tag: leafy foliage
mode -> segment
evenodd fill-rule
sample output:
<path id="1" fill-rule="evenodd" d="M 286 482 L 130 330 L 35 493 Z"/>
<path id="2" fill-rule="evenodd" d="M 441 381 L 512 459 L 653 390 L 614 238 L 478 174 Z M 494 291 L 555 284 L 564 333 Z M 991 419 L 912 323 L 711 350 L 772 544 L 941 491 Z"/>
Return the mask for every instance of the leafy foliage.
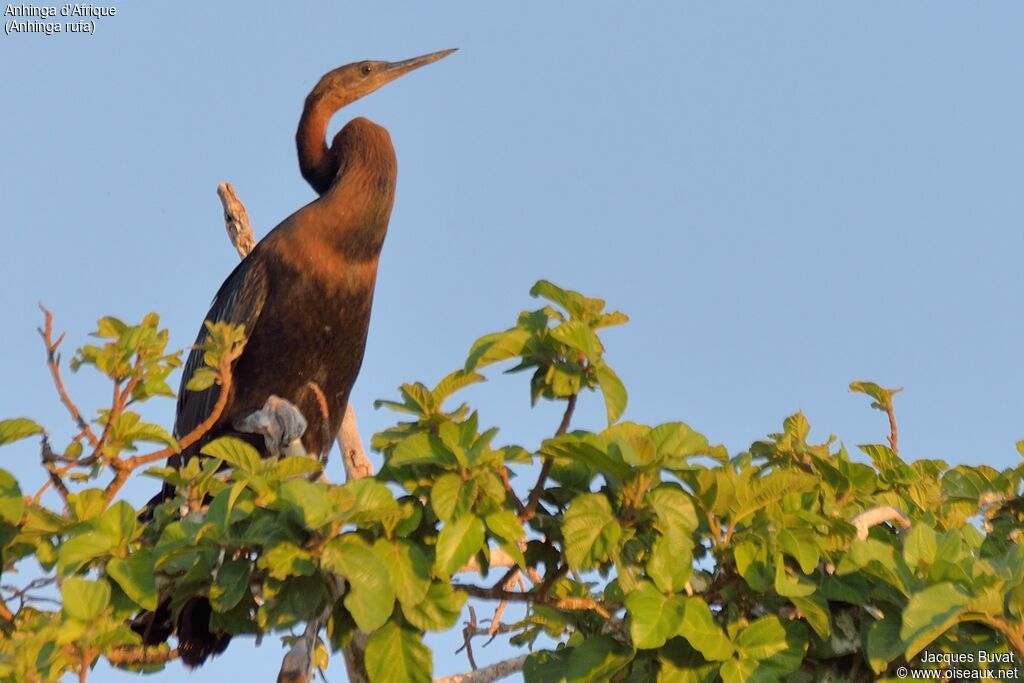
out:
<path id="1" fill-rule="evenodd" d="M 144 515 L 115 495 L 128 472 L 160 460 L 180 446 L 173 437 L 129 408 L 152 397 L 172 395 L 165 380 L 178 363 L 154 314 L 134 326 L 104 317 L 96 334 L 104 344 L 81 348 L 72 367 L 94 366 L 113 383 L 115 400 L 77 433 L 62 454 L 53 453 L 43 428 L 25 417 L 0 422 L 0 444 L 40 435 L 43 464 L 62 497 L 56 508 L 41 494 L 27 496 L 13 476 L 0 469 L 0 546 L 5 584 L 36 560 L 44 573 L 5 592 L 0 608 L 0 680 L 57 680 L 64 672 L 89 669 L 100 656 L 125 669 L 150 670 L 166 666 L 168 648 L 143 649 L 130 620 L 165 601 L 177 612 L 194 595 L 210 598 L 213 627 L 234 634 L 287 634 L 309 620 L 326 620 L 326 642 L 334 652 L 352 642 L 356 630 L 366 634 L 365 665 L 370 681 L 430 681 L 431 655 L 422 635 L 455 627 L 468 601 L 524 601 L 527 615 L 501 628 L 515 645 L 533 647 L 523 669 L 526 681 L 864 681 L 894 676 L 898 667 L 937 668 L 943 660 L 923 654 L 990 652 L 992 661 L 960 664 L 980 670 L 1006 669 L 1024 657 L 1024 506 L 1021 495 L 1024 464 L 1001 471 L 928 460 L 905 461 L 898 452 L 892 391 L 870 382 L 852 383 L 892 420 L 887 444 L 866 444 L 852 457 L 842 445 L 809 442 L 810 426 L 802 413 L 785 418 L 781 431 L 732 456 L 681 421 L 652 426 L 621 421 L 627 392 L 607 361 L 599 330 L 627 321 L 623 313 L 604 313 L 605 303 L 541 280 L 530 292 L 551 303 L 520 315 L 514 327 L 476 340 L 464 366 L 434 385 L 402 384 L 397 400 L 378 401 L 403 419 L 371 440 L 385 461 L 377 476 L 334 485 L 320 479 L 320 462 L 295 455 L 264 458 L 243 440 L 218 439 L 181 470 L 152 466 L 146 473 L 176 487 L 177 495 Z M 553 436 L 532 447 L 496 443 L 498 434 L 467 404 L 444 408 L 453 395 L 485 378 L 479 371 L 502 361 L 514 372 L 530 370 L 529 398 L 563 403 L 566 417 Z M 188 385 L 191 391 L 229 384 L 230 363 L 244 347 L 244 330 L 221 324 L 210 329 L 203 368 Z M 609 424 L 599 431 L 570 430 L 573 406 L 584 390 L 601 390 Z M 128 455 L 145 442 L 164 447 L 146 455 Z M 40 593 L 61 599 L 59 609 L 37 599 Z M 890 508 L 889 522 L 870 521 Z"/>

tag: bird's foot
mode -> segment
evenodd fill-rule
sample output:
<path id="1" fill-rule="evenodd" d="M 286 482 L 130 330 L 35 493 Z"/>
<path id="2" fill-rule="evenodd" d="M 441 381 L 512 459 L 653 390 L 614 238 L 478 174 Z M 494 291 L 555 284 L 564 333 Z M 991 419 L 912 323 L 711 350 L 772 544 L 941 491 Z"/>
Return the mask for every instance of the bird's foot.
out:
<path id="1" fill-rule="evenodd" d="M 271 395 L 264 404 L 263 408 L 235 421 L 233 427 L 240 432 L 263 435 L 268 452 L 272 455 L 307 455 L 301 441 L 303 435 L 307 427 L 307 422 L 299 410 L 287 400 Z"/>

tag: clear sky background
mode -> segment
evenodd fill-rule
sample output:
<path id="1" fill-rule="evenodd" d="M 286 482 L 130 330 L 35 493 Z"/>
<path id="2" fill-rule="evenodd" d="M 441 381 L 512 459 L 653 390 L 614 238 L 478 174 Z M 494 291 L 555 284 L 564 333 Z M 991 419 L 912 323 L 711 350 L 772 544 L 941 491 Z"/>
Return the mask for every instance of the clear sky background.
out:
<path id="1" fill-rule="evenodd" d="M 540 305 L 526 294 L 538 277 L 606 299 L 633 321 L 607 333 L 608 359 L 630 389 L 626 419 L 650 423 L 681 419 L 736 453 L 803 409 L 820 441 L 833 432 L 848 445 L 882 441 L 888 425 L 847 383 L 857 378 L 907 388 L 896 400 L 903 456 L 1006 467 L 1017 463 L 1013 442 L 1024 437 L 1024 270 L 1024 97 L 1022 87 L 1024 4 L 1017 2 L 422 2 L 180 3 L 119 0 L 117 16 L 98 20 L 96 35 L 0 35 L 0 131 L 0 417 L 31 416 L 47 425 L 60 442 L 73 432 L 49 382 L 36 329 L 42 300 L 68 335 L 66 359 L 104 314 L 135 321 L 151 309 L 161 313 L 176 349 L 190 345 L 216 289 L 238 260 L 224 233 L 216 183 L 232 181 L 247 206 L 259 237 L 314 196 L 299 174 L 292 139 L 305 94 L 328 69 L 360 58 L 401 59 L 453 46 L 462 51 L 384 88 L 336 116 L 334 130 L 354 115 L 366 115 L 391 130 L 400 168 L 396 205 L 381 262 L 368 350 L 353 396 L 364 438 L 392 423 L 394 415 L 370 407 L 404 381 L 433 382 L 462 363 L 475 337 L 510 326 L 520 310 Z M 502 426 L 498 441 L 534 446 L 558 425 L 557 410 L 529 407 L 526 377 L 493 375 L 491 382 L 466 392 L 485 424 Z M 273 680 L 283 651 L 270 637 L 258 648 L 240 641 L 188 681 Z M 41 481 L 37 446 L 27 442 L 0 451 L 0 463 L 32 489 Z M 108 388 L 84 373 L 69 376 L 70 391 L 89 412 L 107 400 Z M 435 676 L 468 669 L 455 639 L 435 640 Z M 604 409 L 597 395 L 582 400 L 576 426 L 601 428 Z M 173 401 L 154 401 L 146 417 L 171 425 Z M 158 487 L 144 478 L 127 491 L 140 504 Z M 482 664 L 514 653 L 497 643 L 477 655 Z M 135 680 L 101 667 L 96 681 Z M 339 657 L 327 674 L 332 683 L 346 679 Z M 178 665 L 152 681 L 180 680 Z"/>

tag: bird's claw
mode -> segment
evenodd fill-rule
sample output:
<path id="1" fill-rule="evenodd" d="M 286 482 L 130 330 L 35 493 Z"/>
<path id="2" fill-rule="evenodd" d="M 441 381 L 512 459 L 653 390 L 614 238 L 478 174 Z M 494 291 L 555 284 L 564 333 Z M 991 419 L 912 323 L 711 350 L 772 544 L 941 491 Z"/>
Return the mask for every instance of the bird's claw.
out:
<path id="1" fill-rule="evenodd" d="M 264 404 L 263 408 L 235 421 L 233 427 L 240 432 L 263 435 L 268 452 L 272 455 L 307 455 L 301 441 L 308 423 L 299 410 L 287 400 L 271 395 Z"/>

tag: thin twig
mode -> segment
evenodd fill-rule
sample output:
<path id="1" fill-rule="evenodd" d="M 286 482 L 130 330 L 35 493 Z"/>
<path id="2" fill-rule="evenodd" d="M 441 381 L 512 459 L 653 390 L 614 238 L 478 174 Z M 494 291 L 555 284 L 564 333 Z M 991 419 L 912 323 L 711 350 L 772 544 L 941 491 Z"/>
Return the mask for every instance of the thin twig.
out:
<path id="1" fill-rule="evenodd" d="M 72 400 L 67 392 L 60 373 L 59 363 L 60 359 L 57 351 L 65 336 L 63 332 L 55 342 L 52 338 L 53 313 L 40 303 L 39 307 L 44 315 L 44 327 L 38 330 L 44 342 L 47 354 L 47 364 L 61 401 L 68 411 L 72 419 L 89 441 L 92 446 L 98 445 L 99 441 L 95 434 L 82 416 L 77 406 Z"/>
<path id="2" fill-rule="evenodd" d="M 544 458 L 538 479 L 530 493 L 526 504 L 520 517 L 522 521 L 527 521 L 535 517 L 540 498 L 544 491 L 544 486 L 553 464 L 553 459 L 550 455 Z M 577 401 L 577 395 L 573 394 L 568 397 L 566 409 L 560 424 L 554 436 L 562 436 L 567 432 Z"/>
<path id="3" fill-rule="evenodd" d="M 116 470 L 116 476 L 104 490 L 108 504 L 128 479 L 131 473 L 138 467 L 165 459 L 187 448 L 199 440 L 214 426 L 226 407 L 232 384 L 231 359 L 226 353 L 218 368 L 218 375 L 221 385 L 220 394 L 209 416 L 178 442 L 179 449 L 175 449 L 169 446 L 149 454 L 133 456 L 128 458 L 114 460 L 110 463 Z"/>
<path id="4" fill-rule="evenodd" d="M 890 397 L 886 412 L 888 416 L 890 427 L 890 434 L 888 438 L 889 443 L 892 450 L 895 455 L 899 456 L 898 439 L 898 432 L 893 403 L 892 399 Z"/>

